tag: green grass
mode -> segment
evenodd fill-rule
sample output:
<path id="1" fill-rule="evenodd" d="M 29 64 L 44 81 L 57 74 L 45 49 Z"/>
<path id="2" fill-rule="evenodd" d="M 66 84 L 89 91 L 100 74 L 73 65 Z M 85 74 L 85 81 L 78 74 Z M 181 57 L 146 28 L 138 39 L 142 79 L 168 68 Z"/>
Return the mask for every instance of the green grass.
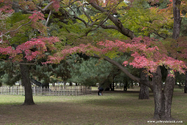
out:
<path id="1" fill-rule="evenodd" d="M 97 93 L 93 93 L 89 95 L 81 96 L 34 96 L 34 100 L 37 105 L 29 106 L 21 106 L 24 100 L 24 96 L 6 95 L 0 95 L 0 125 L 142 125 L 147 124 L 147 121 L 152 120 L 154 109 L 154 103 L 152 93 L 150 95 L 150 100 L 138 100 L 138 93 L 128 93 L 130 92 L 125 93 L 113 92 L 114 93 L 108 92 L 104 92 L 104 96 L 97 96 Z M 174 94 L 172 109 L 172 115 L 175 120 L 180 120 L 184 122 L 182 123 L 187 125 L 187 94 L 184 94 L 182 90 L 178 89 L 175 89 Z"/>

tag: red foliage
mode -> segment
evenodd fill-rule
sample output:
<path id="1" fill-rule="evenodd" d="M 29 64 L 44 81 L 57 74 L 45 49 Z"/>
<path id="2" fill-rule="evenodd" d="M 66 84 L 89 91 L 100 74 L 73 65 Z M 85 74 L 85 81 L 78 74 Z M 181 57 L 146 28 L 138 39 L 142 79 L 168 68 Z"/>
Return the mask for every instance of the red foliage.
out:
<path id="1" fill-rule="evenodd" d="M 45 20 L 44 17 L 44 15 L 40 12 L 34 11 L 34 13 L 30 16 L 29 17 L 33 22 L 37 22 L 39 20 Z"/>
<path id="2" fill-rule="evenodd" d="M 119 53 L 130 52 L 133 59 L 132 61 L 124 61 L 123 64 L 124 66 L 131 65 L 136 68 L 145 68 L 149 70 L 151 72 L 155 72 L 157 67 L 163 65 L 167 67 L 180 72 L 180 73 L 184 73 L 187 68 L 184 62 L 173 58 L 168 56 L 167 53 L 161 53 L 158 47 L 156 46 L 151 46 L 151 44 L 155 42 L 151 39 L 147 37 L 143 38 L 144 41 L 142 43 L 142 38 L 134 38 L 129 44 L 129 41 L 124 42 L 117 40 L 115 42 L 107 40 L 103 42 L 104 41 L 98 42 L 99 47 L 92 46 L 91 44 L 87 44 L 87 45 L 82 44 L 78 46 L 67 49 L 62 50 L 61 52 L 49 57 L 49 59 L 47 63 L 58 63 L 67 56 L 71 54 L 78 53 L 82 52 L 88 55 L 91 55 L 96 54 L 100 56 L 104 56 L 109 52 L 114 52 Z"/>
<path id="3" fill-rule="evenodd" d="M 59 42 L 59 39 L 56 37 L 40 37 L 42 38 L 33 39 L 30 41 L 28 41 L 20 45 L 18 45 L 16 49 L 14 49 L 10 46 L 6 47 L 0 47 L 0 53 L 4 55 L 9 55 L 11 59 L 18 61 L 22 61 L 22 58 L 16 59 L 19 57 L 16 55 L 19 55 L 23 53 L 23 52 L 25 53 L 25 57 L 23 58 L 25 58 L 29 61 L 30 61 L 37 58 L 41 58 L 45 56 L 45 51 L 46 53 L 48 47 L 49 50 L 55 50 L 54 43 Z M 35 51 L 32 51 L 32 49 L 35 49 Z"/>
<path id="4" fill-rule="evenodd" d="M 50 0 L 54 2 L 53 3 L 52 5 L 56 12 L 57 11 L 58 11 L 60 7 L 60 3 L 59 0 Z"/>
<path id="5" fill-rule="evenodd" d="M 12 5 L 10 0 L 4 0 L 6 1 L 2 0 L 0 2 L 1 3 L 0 12 L 4 14 L 10 14 L 14 12 L 13 8 L 12 10 Z"/>

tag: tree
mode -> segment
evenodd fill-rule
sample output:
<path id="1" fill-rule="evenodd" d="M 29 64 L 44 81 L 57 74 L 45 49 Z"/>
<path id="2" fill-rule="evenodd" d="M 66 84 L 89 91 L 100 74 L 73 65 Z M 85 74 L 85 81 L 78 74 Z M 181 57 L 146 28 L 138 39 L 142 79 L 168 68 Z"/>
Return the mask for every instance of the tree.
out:
<path id="1" fill-rule="evenodd" d="M 125 73 L 132 79 L 136 81 L 144 84 L 148 86 L 152 89 L 154 93 L 155 103 L 155 109 L 154 118 L 159 119 L 164 119 L 168 120 L 171 119 L 171 106 L 173 89 L 175 81 L 174 78 L 174 72 L 172 69 L 176 70 L 182 73 L 184 73 L 184 72 L 183 68 L 187 68 L 186 67 L 183 62 L 179 61 L 174 58 L 171 57 L 171 55 L 167 56 L 167 51 L 163 54 L 159 54 L 158 52 L 158 48 L 150 47 L 152 48 L 146 48 L 151 45 L 156 45 L 160 48 L 164 46 L 160 46 L 156 43 L 162 44 L 158 42 L 154 42 L 154 44 L 150 44 L 151 39 L 146 38 L 142 39 L 135 39 L 135 36 L 133 32 L 128 29 L 124 28 L 123 25 L 120 20 L 116 18 L 111 14 L 109 14 L 108 17 L 113 23 L 115 25 L 109 26 L 102 26 L 102 27 L 114 29 L 118 30 L 118 31 L 134 40 L 131 41 L 132 45 L 132 46 L 128 45 L 123 42 L 118 41 L 114 43 L 110 41 L 106 41 L 106 43 L 100 43 L 98 44 L 106 47 L 106 49 L 99 49 L 90 45 L 81 45 L 77 47 L 69 49 L 70 50 L 63 50 L 61 53 L 63 56 L 62 58 L 58 58 L 59 60 L 64 58 L 68 53 L 79 52 L 85 53 L 93 56 L 91 53 L 92 51 L 94 54 L 94 56 L 100 57 L 103 57 L 104 59 L 115 65 L 119 68 Z M 123 46 L 128 46 L 133 54 L 130 55 L 135 58 L 134 59 L 135 62 L 129 63 L 132 65 L 136 67 L 137 68 L 146 68 L 151 72 L 153 72 L 153 75 L 152 82 L 141 80 L 131 74 L 118 63 L 113 60 L 109 58 L 105 55 L 104 57 L 101 55 L 105 54 L 110 51 L 110 53 L 112 52 L 117 53 L 122 50 L 129 50 L 125 47 L 120 49 L 123 45 L 124 43 L 125 45 Z M 174 1 L 174 24 L 173 38 L 175 39 L 179 36 L 180 18 L 178 17 L 176 18 L 176 14 L 175 13 L 179 13 L 177 15 L 178 16 L 180 16 L 179 11 L 180 13 L 179 9 L 180 1 Z M 163 86 L 162 85 L 162 78 L 161 74 L 160 65 L 166 65 L 168 68 L 168 75 L 166 79 L 166 84 L 164 88 L 164 91 L 162 91 Z M 93 1 L 89 1 L 89 4 L 96 9 L 102 12 L 108 12 L 104 8 L 97 3 Z M 58 61 L 51 58 L 50 60 L 51 62 L 56 61 Z M 145 45 L 140 45 L 141 41 L 143 41 Z M 129 62 L 123 62 L 126 66 Z M 143 53 L 136 52 L 137 50 L 142 52 Z M 152 56 L 150 53 L 150 55 L 146 52 L 152 53 Z M 133 42 L 137 43 L 139 44 L 133 44 Z M 162 49 L 161 51 L 165 50 L 167 49 Z M 139 63 L 143 61 L 145 62 L 143 63 Z M 115 47 L 119 49 L 114 49 Z M 89 49 L 87 50 L 87 52 L 85 48 Z M 102 52 L 102 54 L 100 53 L 98 52 Z M 143 48 L 138 48 L 141 47 Z"/>
<path id="2" fill-rule="evenodd" d="M 54 42 L 58 41 L 58 39 L 54 37 L 40 37 L 36 38 L 38 35 L 46 33 L 46 29 L 44 25 L 39 21 L 44 20 L 44 16 L 42 13 L 38 12 L 34 12 L 35 6 L 37 3 L 22 0 L 18 1 L 7 0 L 5 1 L 0 1 L 1 7 L 1 25 L 2 23 L 1 32 L 1 46 L 0 44 L 1 50 L 1 54 L 6 56 L 5 60 L 10 60 L 15 63 L 18 63 L 20 66 L 20 70 L 21 74 L 22 82 L 25 88 L 25 99 L 24 104 L 26 105 L 30 105 L 34 104 L 34 102 L 32 96 L 32 92 L 30 80 L 29 69 L 28 65 L 36 63 L 35 62 L 35 60 L 43 57 L 46 56 L 46 52 L 49 50 L 53 50 L 54 52 Z M 13 12 L 18 11 L 19 11 L 23 12 L 18 14 Z M 25 6 L 29 6 L 28 9 L 29 10 L 25 9 Z M 51 5 L 53 2 L 56 6 L 56 3 L 52 1 Z M 16 17 L 19 15 L 20 19 Z M 20 38 L 21 37 L 23 39 L 18 39 L 18 37 Z M 12 9 L 14 7 L 15 11 Z M 48 7 L 47 5 L 46 8 Z"/>

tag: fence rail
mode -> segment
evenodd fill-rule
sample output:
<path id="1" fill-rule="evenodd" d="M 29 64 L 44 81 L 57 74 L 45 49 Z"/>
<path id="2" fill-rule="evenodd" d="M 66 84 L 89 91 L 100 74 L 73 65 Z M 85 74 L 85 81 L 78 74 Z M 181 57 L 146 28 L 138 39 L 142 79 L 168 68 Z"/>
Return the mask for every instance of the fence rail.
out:
<path id="1" fill-rule="evenodd" d="M 33 95 L 38 95 L 42 96 L 40 95 L 51 96 L 71 96 L 69 95 L 75 96 L 89 94 L 91 94 L 91 87 L 81 86 L 65 86 L 67 87 L 61 86 L 51 86 L 48 88 L 44 88 L 35 86 L 33 87 L 32 88 Z M 25 93 L 24 87 L 22 86 L 4 86 L 0 87 L 0 94 L 3 95 L 24 95 Z"/>

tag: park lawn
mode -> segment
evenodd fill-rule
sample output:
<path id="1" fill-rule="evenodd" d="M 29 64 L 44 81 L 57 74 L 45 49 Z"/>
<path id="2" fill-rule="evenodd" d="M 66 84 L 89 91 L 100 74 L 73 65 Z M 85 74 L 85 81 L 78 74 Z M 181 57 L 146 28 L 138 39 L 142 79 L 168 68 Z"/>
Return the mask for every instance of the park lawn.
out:
<path id="1" fill-rule="evenodd" d="M 150 95 L 150 100 L 138 100 L 138 92 L 132 91 L 134 92 L 104 92 L 104 96 L 97 96 L 97 92 L 93 92 L 92 94 L 80 96 L 34 96 L 34 100 L 36 105 L 29 106 L 25 106 L 21 105 L 24 100 L 24 96 L 8 95 L 0 95 L 0 125 L 143 125 L 148 124 L 147 121 L 153 120 L 154 104 L 152 93 Z M 183 121 L 183 124 L 187 124 L 187 94 L 184 94 L 181 89 L 175 89 L 172 108 L 172 115 L 176 121 Z"/>

